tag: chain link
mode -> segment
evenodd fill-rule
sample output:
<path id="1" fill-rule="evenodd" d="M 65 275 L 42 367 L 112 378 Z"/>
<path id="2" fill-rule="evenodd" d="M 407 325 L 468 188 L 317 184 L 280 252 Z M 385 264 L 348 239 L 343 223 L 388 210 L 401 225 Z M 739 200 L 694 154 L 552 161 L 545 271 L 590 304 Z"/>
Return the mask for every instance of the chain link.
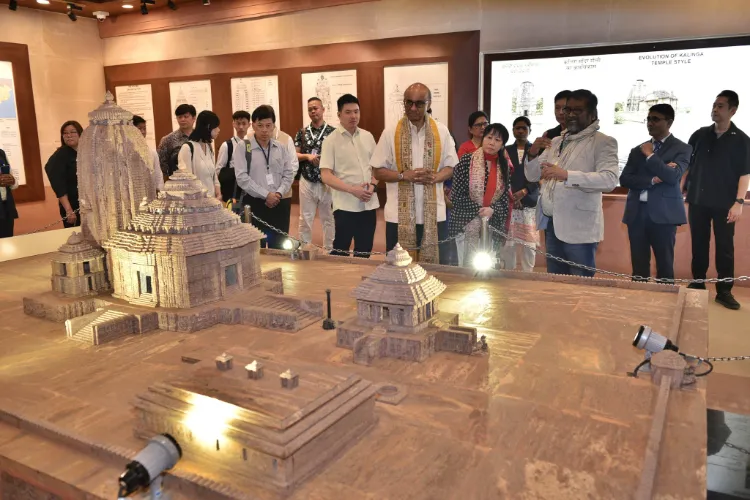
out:
<path id="1" fill-rule="evenodd" d="M 734 449 L 748 455 L 750 455 L 750 451 L 746 449 L 733 444 L 726 441 L 725 446 L 729 448 Z"/>
<path id="2" fill-rule="evenodd" d="M 44 231 L 45 230 L 49 228 L 58 224 L 63 223 L 67 220 L 65 219 L 61 219 L 53 222 L 47 225 L 32 231 L 20 234 L 13 236 L 22 236 L 29 235 Z M 76 209 L 72 212 L 78 214 L 80 207 L 79 209 Z"/>

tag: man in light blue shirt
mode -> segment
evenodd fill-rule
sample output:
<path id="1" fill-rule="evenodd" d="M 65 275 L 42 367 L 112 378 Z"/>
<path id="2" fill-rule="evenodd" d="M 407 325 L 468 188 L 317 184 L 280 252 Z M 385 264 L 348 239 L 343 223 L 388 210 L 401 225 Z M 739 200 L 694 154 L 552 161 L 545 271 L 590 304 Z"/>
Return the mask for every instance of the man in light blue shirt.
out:
<path id="1" fill-rule="evenodd" d="M 266 234 L 266 241 L 261 242 L 262 247 L 281 249 L 285 238 L 278 230 L 288 234 L 291 198 L 283 198 L 283 194 L 290 190 L 294 177 L 293 159 L 288 148 L 273 138 L 276 118 L 273 108 L 267 105 L 261 105 L 252 112 L 253 137 L 244 141 L 244 147 L 239 147 L 233 150 L 232 166 L 235 170 L 238 191 L 243 191 L 239 196 L 243 205 L 249 205 L 254 217 L 253 224 Z"/>

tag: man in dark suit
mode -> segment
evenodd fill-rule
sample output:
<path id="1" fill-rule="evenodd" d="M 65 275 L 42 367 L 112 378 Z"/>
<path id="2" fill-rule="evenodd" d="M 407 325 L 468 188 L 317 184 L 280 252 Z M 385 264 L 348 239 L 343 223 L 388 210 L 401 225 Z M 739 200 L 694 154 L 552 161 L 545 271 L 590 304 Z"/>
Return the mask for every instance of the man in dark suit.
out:
<path id="1" fill-rule="evenodd" d="M 620 185 L 629 189 L 623 221 L 628 227 L 633 275 L 645 278 L 650 277 L 651 248 L 654 253 L 657 270 L 657 281 L 668 282 L 674 280 L 674 250 L 677 226 L 687 223 L 686 213 L 680 186 L 682 177 L 689 165 L 692 148 L 669 133 L 675 114 L 674 109 L 669 104 L 657 104 L 650 108 L 647 119 L 647 130 L 652 139 L 632 149 L 620 179 Z"/>
<path id="2" fill-rule="evenodd" d="M 15 204 L 12 191 L 18 187 L 17 181 L 11 172 L 9 163 L 5 152 L 0 148 L 0 238 L 12 237 L 14 229 L 14 222 L 18 215 Z"/>
<path id="3" fill-rule="evenodd" d="M 567 100 L 571 93 L 571 90 L 563 90 L 556 95 L 554 100 L 555 106 L 554 110 L 556 119 L 559 125 L 545 132 L 545 136 L 550 140 L 561 135 L 563 130 L 566 128 L 564 108 L 566 107 Z"/>

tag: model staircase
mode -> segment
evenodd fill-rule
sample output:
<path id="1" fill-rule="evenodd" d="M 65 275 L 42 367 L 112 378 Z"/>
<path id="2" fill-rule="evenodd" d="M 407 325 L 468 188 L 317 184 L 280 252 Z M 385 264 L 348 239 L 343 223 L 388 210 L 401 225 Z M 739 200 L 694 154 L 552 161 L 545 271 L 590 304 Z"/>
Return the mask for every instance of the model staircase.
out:
<path id="1" fill-rule="evenodd" d="M 251 303 L 245 308 L 263 311 L 271 311 L 296 317 L 296 321 L 298 328 L 302 328 L 315 322 L 319 321 L 321 317 L 303 309 L 291 302 L 279 297 L 271 295 L 264 295 Z"/>
<path id="2" fill-rule="evenodd" d="M 134 328 L 135 317 L 131 314 L 109 309 L 100 309 L 94 312 L 66 322 L 66 333 L 67 337 L 73 340 L 91 345 L 97 345 L 108 342 L 125 334 L 135 333 Z M 114 322 L 115 323 L 127 323 L 120 328 L 124 330 L 121 334 L 104 337 L 98 331 L 98 327 Z"/>

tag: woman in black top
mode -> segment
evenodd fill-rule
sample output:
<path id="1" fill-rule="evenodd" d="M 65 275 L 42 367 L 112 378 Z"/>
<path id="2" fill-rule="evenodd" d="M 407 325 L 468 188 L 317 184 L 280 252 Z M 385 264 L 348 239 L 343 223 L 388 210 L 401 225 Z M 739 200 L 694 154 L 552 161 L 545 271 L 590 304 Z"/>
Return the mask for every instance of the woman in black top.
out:
<path id="1" fill-rule="evenodd" d="M 6 155 L 4 151 L 0 148 L 0 238 L 13 237 L 14 221 L 18 216 L 12 192 L 17 186 L 17 182 L 11 173 L 9 163 Z"/>
<path id="2" fill-rule="evenodd" d="M 61 127 L 61 146 L 48 160 L 45 169 L 51 185 L 59 201 L 60 213 L 63 219 L 64 227 L 80 226 L 80 219 L 77 214 L 79 207 L 77 175 L 77 150 L 81 134 L 83 130 L 81 125 L 75 121 L 67 121 Z"/>

